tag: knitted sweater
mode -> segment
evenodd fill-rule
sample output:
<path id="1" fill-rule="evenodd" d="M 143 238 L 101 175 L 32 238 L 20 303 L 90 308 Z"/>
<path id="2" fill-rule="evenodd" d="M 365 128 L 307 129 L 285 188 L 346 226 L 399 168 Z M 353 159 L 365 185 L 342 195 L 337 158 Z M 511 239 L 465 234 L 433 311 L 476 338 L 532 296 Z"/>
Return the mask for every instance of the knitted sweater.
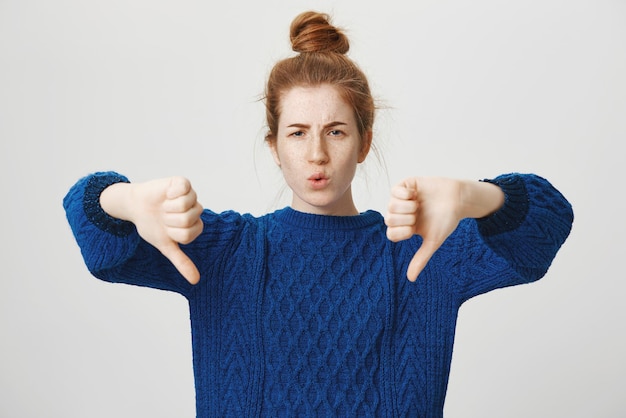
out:
<path id="1" fill-rule="evenodd" d="M 191 322 L 197 417 L 261 416 L 266 417 L 325 417 L 338 416 L 441 417 L 449 375 L 457 314 L 463 301 L 493 289 L 535 281 L 543 276 L 569 233 L 574 217 L 569 202 L 543 178 L 528 174 L 507 174 L 490 181 L 499 185 L 505 193 L 505 204 L 498 212 L 486 218 L 463 220 L 426 266 L 416 282 L 405 280 L 406 268 L 421 242 L 420 236 L 394 244 L 386 239 L 383 217 L 374 210 L 347 217 L 322 216 L 298 212 L 288 207 L 260 217 L 230 211 L 219 213 L 203 210 L 204 232 L 192 243 L 180 246 L 198 266 L 202 278 L 197 285 L 190 285 L 156 249 L 140 238 L 133 224 L 110 217 L 99 207 L 99 194 L 109 184 L 129 180 L 113 172 L 100 172 L 81 178 L 63 199 L 67 217 L 90 273 L 103 280 L 145 286 L 178 292 L 188 299 Z"/>

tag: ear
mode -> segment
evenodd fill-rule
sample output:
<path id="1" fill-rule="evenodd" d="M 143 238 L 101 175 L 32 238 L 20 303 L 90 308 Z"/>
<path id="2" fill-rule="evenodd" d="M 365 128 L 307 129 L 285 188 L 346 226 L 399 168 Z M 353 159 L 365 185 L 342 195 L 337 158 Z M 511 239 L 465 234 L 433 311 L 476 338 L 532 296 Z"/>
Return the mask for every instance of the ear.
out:
<path id="1" fill-rule="evenodd" d="M 268 145 L 270 149 L 270 151 L 275 162 L 278 167 L 281 167 L 281 164 L 277 148 L 277 139 L 273 139 L 275 140 L 268 140 Z"/>
<path id="2" fill-rule="evenodd" d="M 359 152 L 358 163 L 362 163 L 366 158 L 370 150 L 372 141 L 373 134 L 371 130 L 368 130 L 365 134 L 362 140 L 361 148 Z"/>

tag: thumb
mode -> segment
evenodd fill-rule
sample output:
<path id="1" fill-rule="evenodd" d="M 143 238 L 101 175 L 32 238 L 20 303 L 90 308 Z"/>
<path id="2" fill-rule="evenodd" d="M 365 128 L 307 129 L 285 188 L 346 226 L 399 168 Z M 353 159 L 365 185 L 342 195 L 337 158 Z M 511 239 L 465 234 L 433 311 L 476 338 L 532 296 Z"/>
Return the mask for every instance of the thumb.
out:
<path id="1" fill-rule="evenodd" d="M 174 266 L 189 283 L 193 285 L 197 284 L 200 278 L 200 274 L 197 268 L 193 262 L 180 248 L 176 242 L 173 241 L 161 248 L 161 251 L 164 256 L 169 259 Z"/>
<path id="2" fill-rule="evenodd" d="M 436 243 L 429 241 L 424 241 L 421 246 L 415 254 L 411 260 L 407 269 L 407 279 L 412 282 L 414 282 L 425 267 L 438 247 Z"/>

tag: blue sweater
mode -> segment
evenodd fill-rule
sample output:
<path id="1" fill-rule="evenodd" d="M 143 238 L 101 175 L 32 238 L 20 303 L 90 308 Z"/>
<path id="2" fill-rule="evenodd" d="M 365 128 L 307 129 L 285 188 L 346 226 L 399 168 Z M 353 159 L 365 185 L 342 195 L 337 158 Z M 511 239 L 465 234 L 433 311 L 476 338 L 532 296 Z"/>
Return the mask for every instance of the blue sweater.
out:
<path id="1" fill-rule="evenodd" d="M 103 280 L 163 289 L 180 293 L 189 301 L 192 335 L 197 417 L 263 416 L 268 417 L 392 416 L 441 417 L 449 375 L 457 314 L 462 303 L 472 297 L 497 288 L 531 282 L 543 277 L 570 230 L 574 216 L 569 202 L 543 178 L 533 175 L 507 174 L 490 181 L 500 185 L 506 196 L 504 207 L 488 218 L 464 220 L 435 254 L 415 284 L 405 279 L 407 265 L 421 243 L 419 236 L 395 244 L 386 239 L 383 217 L 374 210 L 347 217 L 312 215 L 285 208 L 260 217 L 230 211 L 222 213 L 203 211 L 204 232 L 191 244 L 181 246 L 199 268 L 202 277 L 198 285 L 190 285 L 156 249 L 141 239 L 132 224 L 109 217 L 99 206 L 99 195 L 106 186 L 128 179 L 113 172 L 94 173 L 79 180 L 65 196 L 64 205 L 68 219 L 90 273 Z"/>

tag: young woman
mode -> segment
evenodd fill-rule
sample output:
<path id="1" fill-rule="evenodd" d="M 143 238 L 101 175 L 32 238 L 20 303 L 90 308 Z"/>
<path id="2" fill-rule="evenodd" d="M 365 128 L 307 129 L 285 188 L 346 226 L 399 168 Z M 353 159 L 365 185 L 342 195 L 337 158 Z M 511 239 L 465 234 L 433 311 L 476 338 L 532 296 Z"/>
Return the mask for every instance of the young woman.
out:
<path id="1" fill-rule="evenodd" d="M 192 334 L 197 416 L 403 416 L 442 417 L 458 309 L 465 300 L 493 289 L 535 281 L 543 276 L 569 233 L 574 218 L 570 204 L 548 181 L 536 175 L 511 173 L 483 181 L 420 177 L 407 178 L 393 188 L 386 218 L 374 211 L 357 211 L 350 190 L 357 165 L 365 160 L 371 147 L 374 104 L 365 75 L 345 54 L 350 46 L 344 33 L 329 23 L 326 15 L 307 11 L 294 19 L 290 32 L 295 56 L 276 63 L 266 86 L 267 144 L 293 195 L 290 206 L 259 217 L 228 211 L 220 214 L 202 208 L 188 179 L 174 177 L 133 184 L 117 172 L 97 172 L 78 180 L 64 199 L 66 214 L 90 272 L 100 279 L 180 292 L 189 302 Z"/>

